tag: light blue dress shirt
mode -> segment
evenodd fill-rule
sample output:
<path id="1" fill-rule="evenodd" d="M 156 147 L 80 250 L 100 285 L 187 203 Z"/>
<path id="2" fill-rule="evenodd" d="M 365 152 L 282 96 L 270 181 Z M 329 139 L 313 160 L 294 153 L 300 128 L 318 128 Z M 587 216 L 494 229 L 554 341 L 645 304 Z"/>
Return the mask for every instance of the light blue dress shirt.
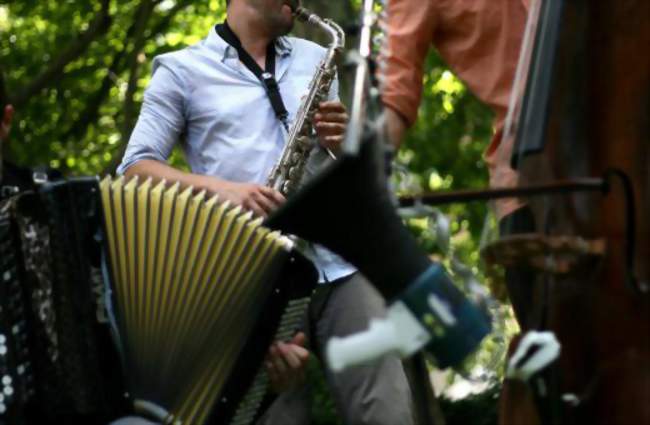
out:
<path id="1" fill-rule="evenodd" d="M 279 159 L 286 140 L 286 131 L 274 113 L 262 83 L 239 60 L 237 51 L 229 45 L 212 29 L 207 37 L 199 43 L 179 51 L 159 56 L 154 59 L 152 79 L 145 93 L 142 109 L 118 172 L 122 174 L 132 165 L 144 158 L 166 162 L 176 142 L 180 143 L 193 173 L 218 177 L 229 181 L 265 184 L 271 169 Z M 306 40 L 290 37 L 280 37 L 276 44 L 276 78 L 291 123 L 326 50 L 322 47 Z M 315 246 L 312 259 L 319 270 L 321 282 L 336 280 L 352 273 L 356 270 L 336 255 L 319 246 Z M 327 156 L 317 147 L 308 168 L 308 174 L 315 172 Z M 338 84 L 335 80 L 330 93 L 330 99 L 337 99 Z"/>

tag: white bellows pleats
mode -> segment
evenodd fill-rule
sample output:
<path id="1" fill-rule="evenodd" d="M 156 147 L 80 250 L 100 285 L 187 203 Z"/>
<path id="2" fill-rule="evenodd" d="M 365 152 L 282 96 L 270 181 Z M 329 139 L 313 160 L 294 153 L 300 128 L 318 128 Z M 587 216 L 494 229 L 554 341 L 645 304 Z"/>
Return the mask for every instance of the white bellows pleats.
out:
<path id="1" fill-rule="evenodd" d="M 202 424 L 213 411 L 216 401 L 254 325 L 254 318 L 273 288 L 269 283 L 288 256 L 286 238 L 261 226 L 261 220 L 215 197 L 207 197 L 206 192 L 194 193 L 192 188 L 181 190 L 178 184 L 167 185 L 164 181 L 154 185 L 150 179 L 140 183 L 136 178 L 129 180 L 106 178 L 100 183 L 109 253 L 113 306 L 129 391 L 139 406 L 153 406 L 166 416 L 165 420 L 187 424 Z"/>

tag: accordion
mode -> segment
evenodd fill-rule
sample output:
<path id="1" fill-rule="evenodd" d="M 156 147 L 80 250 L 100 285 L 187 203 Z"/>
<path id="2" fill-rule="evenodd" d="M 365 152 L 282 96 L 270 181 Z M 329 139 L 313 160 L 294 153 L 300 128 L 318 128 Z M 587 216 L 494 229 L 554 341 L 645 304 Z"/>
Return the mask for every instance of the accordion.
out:
<path id="1" fill-rule="evenodd" d="M 261 220 L 216 197 L 152 181 L 85 178 L 44 184 L 37 192 L 24 193 L 0 202 L 0 370 L 3 386 L 0 401 L 0 423 L 37 423 L 83 419 L 85 423 L 105 423 L 132 412 L 164 424 L 252 424 L 269 398 L 268 383 L 262 362 L 273 339 L 287 339 L 299 326 L 318 276 L 312 264 L 294 250 L 291 239 L 262 227 Z"/>

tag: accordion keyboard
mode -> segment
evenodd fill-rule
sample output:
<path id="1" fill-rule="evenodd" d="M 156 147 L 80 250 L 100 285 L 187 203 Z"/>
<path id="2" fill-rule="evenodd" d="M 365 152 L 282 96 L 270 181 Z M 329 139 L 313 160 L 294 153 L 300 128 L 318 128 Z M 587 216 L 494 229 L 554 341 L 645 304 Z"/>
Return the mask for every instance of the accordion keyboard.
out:
<path id="1" fill-rule="evenodd" d="M 264 400 L 269 384 L 268 376 L 264 367 L 262 365 L 259 369 L 249 391 L 238 407 L 234 417 L 230 423 L 232 425 L 248 425 L 253 423 L 257 416 Z M 279 341 L 285 341 L 291 339 L 296 329 L 299 329 L 303 321 L 311 299 L 310 297 L 305 297 L 290 301 L 282 316 L 278 330 L 275 336 L 274 340 Z"/>
<path id="2" fill-rule="evenodd" d="M 9 216 L 12 201 L 3 201 L 0 205 L 0 423 L 13 423 L 19 420 L 21 410 L 34 392 L 33 384 L 34 380 L 30 359 L 30 349 L 27 338 L 27 316 L 26 305 L 19 279 L 19 255 L 13 243 L 14 237 Z"/>

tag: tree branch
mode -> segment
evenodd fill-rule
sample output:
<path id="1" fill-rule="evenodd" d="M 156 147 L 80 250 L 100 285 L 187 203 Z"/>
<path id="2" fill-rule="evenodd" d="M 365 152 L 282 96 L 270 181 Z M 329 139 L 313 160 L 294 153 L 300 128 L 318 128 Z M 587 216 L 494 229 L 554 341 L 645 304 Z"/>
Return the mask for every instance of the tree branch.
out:
<path id="1" fill-rule="evenodd" d="M 153 29 L 152 34 L 157 34 L 161 33 L 167 29 L 176 15 L 184 9 L 188 7 L 192 4 L 193 0 L 185 0 L 177 2 L 159 22 L 155 25 Z"/>
<path id="2" fill-rule="evenodd" d="M 174 18 L 178 13 L 192 4 L 192 0 L 184 0 L 177 3 L 168 11 L 160 21 L 156 23 L 153 29 L 145 39 L 146 40 L 150 39 L 166 31 Z M 122 158 L 126 149 L 128 138 L 123 136 L 121 145 L 113 154 L 113 158 L 100 174 L 104 175 L 114 173 Z M 74 126 L 79 130 L 87 128 L 92 122 L 84 119 L 82 124 Z M 101 102 L 94 104 L 94 116 L 93 120 L 96 119 Z M 131 37 L 135 31 L 136 24 L 134 21 L 128 32 Z M 110 85 L 105 89 L 104 97 L 109 93 Z M 122 70 L 113 69 L 115 75 Z M 123 50 L 121 60 L 125 57 Z M 160 0 L 156 0 L 156 4 L 160 3 Z M 108 78 L 108 82 L 112 81 Z"/>
<path id="3" fill-rule="evenodd" d="M 136 116 L 134 97 L 137 90 L 137 84 L 140 77 L 141 64 L 139 59 L 146 42 L 147 41 L 146 32 L 147 25 L 152 15 L 154 7 L 163 0 L 150 0 L 148 1 L 142 1 L 135 27 L 135 41 L 129 59 L 129 79 L 125 96 L 123 114 L 123 123 L 121 131 L 122 140 L 128 140 L 135 124 Z M 191 4 L 191 0 L 179 1 L 174 5 L 160 22 L 156 25 L 151 33 L 156 34 L 160 33 L 170 26 L 171 21 L 176 15 L 179 12 Z"/>
<path id="4" fill-rule="evenodd" d="M 22 106 L 34 95 L 51 84 L 57 81 L 67 65 L 81 56 L 95 39 L 106 32 L 110 26 L 111 18 L 109 12 L 109 6 L 110 0 L 101 0 L 101 9 L 90 24 L 87 30 L 79 35 L 74 43 L 61 53 L 42 74 L 37 77 L 24 89 L 11 98 L 11 102 L 18 108 Z"/>
<path id="5" fill-rule="evenodd" d="M 6 104 L 6 98 L 7 100 L 6 91 L 4 80 L 4 73 L 2 68 L 0 65 L 0 121 L 2 121 L 4 113 L 4 108 Z M 3 179 L 3 168 L 4 152 L 5 146 L 4 141 L 0 137 L 0 184 Z"/>
<path id="6" fill-rule="evenodd" d="M 139 79 L 141 64 L 139 58 L 147 41 L 146 34 L 147 25 L 152 15 L 155 4 L 152 0 L 146 0 L 141 3 L 135 25 L 135 39 L 128 61 L 129 75 L 129 79 L 125 95 L 123 113 L 123 123 L 121 131 L 122 136 L 122 140 L 128 140 L 133 129 L 135 120 L 135 112 L 134 97 L 137 90 L 137 84 Z"/>
<path id="7" fill-rule="evenodd" d="M 4 79 L 4 71 L 1 65 L 0 66 L 0 115 L 1 117 L 4 106 L 8 103 L 8 97 L 6 89 L 6 87 Z"/>
<path id="8" fill-rule="evenodd" d="M 115 77 L 123 68 L 122 62 L 125 56 L 124 50 L 120 50 L 115 53 L 108 71 L 106 75 L 103 79 L 100 87 L 86 103 L 84 111 L 80 116 L 68 129 L 65 133 L 62 139 L 67 140 L 80 136 L 86 132 L 89 125 L 98 120 L 100 106 L 107 97 L 114 82 Z"/>

